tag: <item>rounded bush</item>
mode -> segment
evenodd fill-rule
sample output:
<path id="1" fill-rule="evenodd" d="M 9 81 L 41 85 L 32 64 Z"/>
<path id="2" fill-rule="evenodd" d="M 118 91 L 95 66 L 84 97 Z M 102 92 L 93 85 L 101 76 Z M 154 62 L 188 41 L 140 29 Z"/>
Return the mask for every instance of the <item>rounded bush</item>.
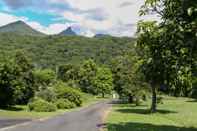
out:
<path id="1" fill-rule="evenodd" d="M 58 83 L 57 85 L 56 83 L 55 89 L 56 95 L 57 93 L 57 98 L 62 99 L 66 99 L 70 101 L 71 102 L 75 103 L 77 107 L 78 106 L 81 106 L 83 101 L 82 98 L 83 100 L 82 93 L 78 90 L 67 86 L 67 85 L 63 83 Z"/>
<path id="2" fill-rule="evenodd" d="M 59 99 L 58 101 L 57 99 L 56 105 L 58 109 L 70 109 L 76 107 L 75 103 L 68 101 L 70 100 L 64 99 Z"/>
<path id="3" fill-rule="evenodd" d="M 40 92 L 37 92 L 36 96 L 46 101 L 50 102 L 54 102 L 56 99 L 56 95 L 52 89 L 48 88 L 47 89 L 39 91 Z"/>
<path id="4" fill-rule="evenodd" d="M 57 110 L 57 109 L 56 105 L 48 102 L 42 99 L 41 99 L 37 98 L 39 99 L 34 99 L 33 101 L 28 104 L 28 107 L 30 111 L 41 112 L 53 112 Z"/>

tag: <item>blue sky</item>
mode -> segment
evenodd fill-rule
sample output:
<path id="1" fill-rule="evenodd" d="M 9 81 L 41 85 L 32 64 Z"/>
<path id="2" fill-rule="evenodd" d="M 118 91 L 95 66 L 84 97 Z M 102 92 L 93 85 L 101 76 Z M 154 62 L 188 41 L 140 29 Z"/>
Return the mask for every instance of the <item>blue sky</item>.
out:
<path id="1" fill-rule="evenodd" d="M 82 35 L 88 36 L 92 36 L 97 33 L 101 33 L 110 34 L 116 36 L 133 36 L 136 30 L 136 25 L 138 20 L 143 19 L 158 19 L 154 16 L 149 16 L 145 18 L 141 18 L 137 15 L 140 8 L 144 1 L 145 0 L 0 0 L 0 26 L 19 20 L 23 20 L 24 21 L 31 26 L 36 29 L 47 34 L 55 34 L 60 32 L 70 26 L 72 26 L 74 30 L 78 33 Z"/>

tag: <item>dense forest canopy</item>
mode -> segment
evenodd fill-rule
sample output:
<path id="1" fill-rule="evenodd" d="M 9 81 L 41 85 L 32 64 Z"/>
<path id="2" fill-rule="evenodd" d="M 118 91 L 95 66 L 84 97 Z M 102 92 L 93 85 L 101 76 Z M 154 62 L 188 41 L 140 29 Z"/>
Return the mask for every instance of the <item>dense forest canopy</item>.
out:
<path id="1" fill-rule="evenodd" d="M 134 39 L 125 37 L 126 38 L 109 37 L 111 36 L 99 38 L 90 38 L 79 36 L 49 36 L 43 37 L 27 36 L 19 35 L 12 33 L 0 33 L 0 59 L 3 59 L 4 57 L 13 56 L 17 50 L 23 50 L 27 55 L 32 60 L 36 67 L 41 68 L 45 68 L 47 67 L 54 68 L 58 65 L 61 65 L 67 63 L 79 64 L 84 60 L 91 58 L 95 60 L 99 64 L 109 64 L 112 58 L 123 54 L 130 51 L 133 47 L 133 43 Z"/>

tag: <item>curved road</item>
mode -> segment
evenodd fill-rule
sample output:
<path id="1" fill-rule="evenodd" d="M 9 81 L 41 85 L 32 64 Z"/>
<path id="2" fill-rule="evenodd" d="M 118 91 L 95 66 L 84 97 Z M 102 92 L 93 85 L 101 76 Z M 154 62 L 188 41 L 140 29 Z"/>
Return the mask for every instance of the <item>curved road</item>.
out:
<path id="1" fill-rule="evenodd" d="M 96 104 L 92 105 L 88 107 L 83 108 L 78 111 L 68 112 L 63 115 L 58 116 L 51 118 L 47 120 L 39 121 L 34 121 L 27 124 L 21 125 L 15 127 L 4 129 L 0 129 L 0 131 L 99 131 L 102 127 L 103 118 L 105 113 L 105 111 L 109 110 L 111 106 L 111 102 L 107 101 L 103 101 L 105 102 L 100 102 Z"/>

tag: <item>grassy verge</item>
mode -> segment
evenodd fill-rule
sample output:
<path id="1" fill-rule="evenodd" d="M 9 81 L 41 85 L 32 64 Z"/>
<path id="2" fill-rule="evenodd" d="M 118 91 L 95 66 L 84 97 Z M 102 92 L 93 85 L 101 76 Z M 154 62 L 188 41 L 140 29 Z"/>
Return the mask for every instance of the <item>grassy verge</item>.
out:
<path id="1" fill-rule="evenodd" d="M 18 106 L 20 105 L 7 109 L 0 109 L 0 117 L 3 118 L 11 118 L 28 119 L 36 119 L 48 117 L 52 117 L 63 113 L 65 112 L 72 111 L 79 109 L 81 109 L 79 108 L 81 107 L 72 109 L 64 110 L 58 110 L 55 112 L 30 112 L 28 111 L 28 107 L 26 106 Z M 82 107 L 85 107 L 100 101 L 107 99 L 110 99 L 108 98 L 101 98 L 97 96 L 93 96 L 88 94 L 84 94 L 84 101 Z"/>
<path id="2" fill-rule="evenodd" d="M 26 119 L 37 119 L 41 118 L 50 117 L 60 114 L 64 112 L 64 110 L 58 110 L 55 112 L 30 112 L 28 111 L 28 107 L 26 106 L 20 106 L 18 105 L 11 108 L 7 109 L 0 109 L 0 114 L 1 118 L 11 118 Z"/>
<path id="3" fill-rule="evenodd" d="M 140 106 L 137 107 L 131 104 L 120 104 L 114 105 L 113 109 L 109 116 L 107 120 L 107 125 L 108 131 L 197 131 L 197 101 L 191 100 L 193 99 L 181 98 L 166 98 L 163 104 L 158 105 L 158 113 L 154 114 L 149 114 L 149 111 L 148 111 L 150 102 L 145 103 Z"/>

